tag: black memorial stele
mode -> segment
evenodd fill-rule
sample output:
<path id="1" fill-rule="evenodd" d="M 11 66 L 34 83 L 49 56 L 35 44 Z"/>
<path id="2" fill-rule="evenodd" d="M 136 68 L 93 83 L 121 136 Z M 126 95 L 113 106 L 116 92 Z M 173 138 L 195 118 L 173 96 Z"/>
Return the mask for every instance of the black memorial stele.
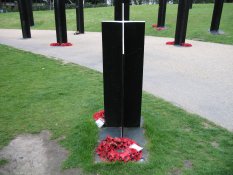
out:
<path id="1" fill-rule="evenodd" d="M 66 21 L 65 4 L 65 0 L 55 0 L 54 3 L 55 20 L 56 28 L 57 43 L 63 44 L 61 43 L 67 43 L 67 32 Z"/>
<path id="2" fill-rule="evenodd" d="M 144 39 L 145 27 L 145 22 L 126 22 L 102 22 L 102 30 L 103 52 L 103 66 L 104 88 L 104 103 L 106 126 L 109 127 L 140 127 L 141 113 L 142 84 L 143 72 Z M 123 28 L 124 23 L 124 32 L 122 32 Z"/>
<path id="3" fill-rule="evenodd" d="M 83 0 L 76 0 L 76 16 L 77 32 L 74 34 L 83 34 L 84 32 L 84 20 L 83 5 Z"/>
<path id="4" fill-rule="evenodd" d="M 119 21 L 123 20 L 122 19 L 122 4 L 124 1 L 124 20 L 129 20 L 130 16 L 130 1 L 128 0 L 114 0 L 114 20 Z"/>
<path id="5" fill-rule="evenodd" d="M 18 3 L 18 8 L 19 10 L 21 23 L 22 31 L 23 38 L 31 38 L 30 23 L 29 12 L 28 8 L 29 10 L 29 1 L 23 0 L 19 0 Z"/>
<path id="6" fill-rule="evenodd" d="M 215 0 L 213 13 L 212 18 L 210 30 L 210 33 L 215 34 L 222 34 L 225 32 L 219 31 L 219 29 L 221 19 L 222 11 L 224 3 L 224 0 Z"/>

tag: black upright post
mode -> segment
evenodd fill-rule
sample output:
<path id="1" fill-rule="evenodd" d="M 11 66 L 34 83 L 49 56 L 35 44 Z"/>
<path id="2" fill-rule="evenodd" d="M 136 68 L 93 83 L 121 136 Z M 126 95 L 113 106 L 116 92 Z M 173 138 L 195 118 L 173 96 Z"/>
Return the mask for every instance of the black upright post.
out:
<path id="1" fill-rule="evenodd" d="M 175 40 L 174 45 L 181 45 L 186 42 L 185 41 L 187 28 L 187 27 L 189 11 L 189 4 L 190 0 L 179 0 L 178 11 L 177 18 L 176 29 L 175 36 Z"/>
<path id="2" fill-rule="evenodd" d="M 159 9 L 158 14 L 157 27 L 165 27 L 165 23 L 166 11 L 167 0 L 160 0 L 159 3 Z"/>
<path id="3" fill-rule="evenodd" d="M 34 22 L 33 9 L 33 5 L 32 7 L 33 3 L 32 0 L 29 0 L 28 10 L 29 12 L 28 11 L 29 14 L 30 26 L 34 26 Z"/>
<path id="4" fill-rule="evenodd" d="M 189 9 L 192 9 L 193 4 L 193 0 L 190 0 Z"/>
<path id="5" fill-rule="evenodd" d="M 24 0 L 18 0 L 18 8 L 19 10 L 21 23 L 22 31 L 23 38 L 31 38 L 30 23 L 28 11 L 28 5 L 29 7 L 28 1 Z"/>
<path id="6" fill-rule="evenodd" d="M 54 3 L 55 18 L 56 28 L 57 43 L 67 43 L 67 32 L 66 21 L 65 4 L 65 0 L 55 0 Z"/>
<path id="7" fill-rule="evenodd" d="M 141 111 L 142 83 L 143 71 L 144 40 L 145 26 L 145 22 L 130 22 L 124 21 L 124 38 L 123 36 L 122 27 L 123 23 L 113 22 L 102 22 L 102 32 L 103 54 L 103 66 L 104 88 L 104 98 L 105 118 L 107 127 L 140 127 Z"/>
<path id="8" fill-rule="evenodd" d="M 76 16 L 77 30 L 77 34 L 80 33 L 84 33 L 84 20 L 83 5 L 83 0 L 76 0 Z"/>
<path id="9" fill-rule="evenodd" d="M 114 0 L 114 20 L 119 21 L 123 20 L 122 19 L 122 4 L 124 1 L 124 20 L 129 20 L 130 12 L 130 0 Z"/>
<path id="10" fill-rule="evenodd" d="M 220 34 L 219 31 L 220 22 L 221 18 L 222 12 L 224 1 L 225 0 L 215 0 L 213 13 L 212 18 L 211 26 L 210 28 L 210 32 L 214 34 Z"/>

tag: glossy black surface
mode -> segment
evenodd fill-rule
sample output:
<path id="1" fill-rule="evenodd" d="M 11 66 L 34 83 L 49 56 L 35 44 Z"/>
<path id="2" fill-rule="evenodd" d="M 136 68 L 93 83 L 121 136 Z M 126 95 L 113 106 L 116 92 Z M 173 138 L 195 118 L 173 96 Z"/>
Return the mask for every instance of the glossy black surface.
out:
<path id="1" fill-rule="evenodd" d="M 190 0 L 189 8 L 192 9 L 193 4 L 193 0 Z"/>
<path id="2" fill-rule="evenodd" d="M 80 33 L 84 33 L 84 20 L 83 5 L 83 0 L 76 0 L 76 15 L 77 31 Z"/>
<path id="3" fill-rule="evenodd" d="M 159 0 L 159 9 L 158 14 L 157 27 L 165 27 L 166 10 L 167 0 Z"/>
<path id="4" fill-rule="evenodd" d="M 28 5 L 29 7 L 29 2 L 24 0 L 19 0 L 18 3 L 18 7 L 20 15 L 20 19 L 21 23 L 22 31 L 23 38 L 31 38 L 30 23 L 29 14 Z"/>
<path id="5" fill-rule="evenodd" d="M 104 89 L 104 104 L 105 112 L 106 126 L 111 127 L 119 127 L 123 125 L 125 127 L 140 127 L 141 111 L 142 83 L 143 71 L 144 40 L 145 26 L 145 22 L 137 22 L 125 23 L 125 55 L 122 54 L 122 23 L 118 22 L 103 22 L 102 25 L 103 54 L 103 67 Z"/>
<path id="6" fill-rule="evenodd" d="M 180 0 L 178 6 L 177 22 L 176 24 L 175 41 L 175 45 L 180 45 L 185 42 L 187 27 L 189 11 L 190 0 Z"/>
<path id="7" fill-rule="evenodd" d="M 54 3 L 55 20 L 56 28 L 57 43 L 67 43 L 67 32 L 66 21 L 65 4 L 65 0 L 55 0 Z"/>
<path id="8" fill-rule="evenodd" d="M 130 16 L 130 1 L 128 0 L 114 0 L 114 20 L 119 21 L 123 20 L 122 19 L 122 4 L 124 1 L 124 20 L 129 20 Z"/>
<path id="9" fill-rule="evenodd" d="M 211 33 L 213 31 L 218 31 L 219 29 L 221 18 L 222 12 L 224 1 L 225 0 L 215 0 L 213 12 L 211 25 L 210 29 Z"/>

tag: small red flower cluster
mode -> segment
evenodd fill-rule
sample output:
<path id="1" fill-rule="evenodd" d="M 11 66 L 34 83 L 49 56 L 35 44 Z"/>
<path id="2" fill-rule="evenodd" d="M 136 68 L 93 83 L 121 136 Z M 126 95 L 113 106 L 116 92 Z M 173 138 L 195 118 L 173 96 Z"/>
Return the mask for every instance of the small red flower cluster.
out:
<path id="1" fill-rule="evenodd" d="M 67 46 L 72 46 L 72 44 L 70 43 L 51 43 L 50 46 L 64 46 L 62 47 Z"/>
<path id="2" fill-rule="evenodd" d="M 99 111 L 95 113 L 94 112 L 93 118 L 96 122 L 98 119 L 103 119 L 104 121 L 104 110 L 101 110 Z"/>
<path id="3" fill-rule="evenodd" d="M 128 138 L 113 138 L 109 136 L 107 136 L 106 139 L 102 140 L 98 147 L 97 147 L 96 151 L 100 158 L 105 161 L 109 161 L 114 162 L 119 161 L 123 162 L 134 161 L 139 161 L 142 157 L 142 151 L 139 151 L 139 152 L 135 149 L 129 147 L 133 144 L 137 144 L 136 142 Z"/>

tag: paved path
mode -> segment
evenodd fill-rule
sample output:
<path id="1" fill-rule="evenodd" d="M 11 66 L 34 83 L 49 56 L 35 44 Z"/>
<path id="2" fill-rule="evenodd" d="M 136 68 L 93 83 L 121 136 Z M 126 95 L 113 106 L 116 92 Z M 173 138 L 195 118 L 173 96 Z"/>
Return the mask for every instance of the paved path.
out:
<path id="1" fill-rule="evenodd" d="M 153 37 L 145 37 L 145 57 L 144 74 L 143 89 L 172 103 L 185 109 L 190 112 L 198 114 L 209 120 L 214 122 L 219 125 L 233 132 L 233 46 L 195 41 L 187 41 L 194 45 L 190 48 L 184 48 L 164 45 L 165 41 L 172 41 L 173 39 Z M 48 43 L 55 42 L 55 31 L 32 30 L 32 39 L 22 40 L 21 30 L 13 30 L 0 29 L 0 43 L 8 45 L 35 53 L 53 57 L 88 67 L 102 72 L 102 52 L 101 33 L 87 33 L 83 35 L 74 36 L 72 32 L 68 32 L 68 40 L 75 45 L 71 47 L 50 47 Z"/>

